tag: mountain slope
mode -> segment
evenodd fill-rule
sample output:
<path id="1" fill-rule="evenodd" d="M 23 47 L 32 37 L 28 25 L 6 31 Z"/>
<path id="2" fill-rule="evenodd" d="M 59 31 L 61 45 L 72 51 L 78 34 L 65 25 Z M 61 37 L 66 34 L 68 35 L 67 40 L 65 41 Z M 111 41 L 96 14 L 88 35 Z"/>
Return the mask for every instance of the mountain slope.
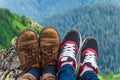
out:
<path id="1" fill-rule="evenodd" d="M 0 7 L 2 7 L 7 8 L 14 12 L 18 13 L 22 15 L 25 15 L 32 18 L 33 19 L 38 21 L 42 20 L 47 17 L 51 15 L 53 15 L 60 12 L 64 11 L 70 8 L 73 8 L 70 6 L 76 7 L 74 6 L 78 6 L 78 3 L 73 0 L 24 0 L 26 1 L 18 0 L 19 1 L 13 0 L 0 0 L 1 4 L 0 2 Z M 72 2 L 71 4 L 67 4 L 70 2 Z M 37 14 L 37 18 L 36 16 Z"/>
<path id="2" fill-rule="evenodd" d="M 21 0 L 0 0 L 0 7 L 7 8 L 16 13 L 21 14 L 19 15 L 24 15 L 28 17 L 30 17 L 34 20 L 41 21 L 50 16 L 53 15 L 57 14 L 70 9 L 73 9 L 79 6 L 91 5 L 98 4 L 109 4 L 119 6 L 120 0 L 23 0 L 25 1 Z M 37 14 L 37 18 L 36 16 Z"/>
<path id="3" fill-rule="evenodd" d="M 66 11 L 66 12 L 59 14 L 55 16 L 51 16 L 51 17 L 44 20 L 44 21 L 40 23 L 45 26 L 50 25 L 56 27 L 60 32 L 61 36 L 65 36 L 64 35 L 69 29 L 73 27 L 77 28 L 81 32 L 83 39 L 88 36 L 95 36 L 97 38 L 99 45 L 99 60 L 98 62 L 101 74 L 102 73 L 108 73 L 110 69 L 110 71 L 116 73 L 119 71 L 120 65 L 119 59 L 120 53 L 119 55 L 120 49 L 120 40 L 119 42 L 120 36 L 120 7 L 118 7 L 110 5 L 102 5 L 98 4 L 100 5 L 91 5 L 93 6 L 88 5 L 83 7 L 84 6 L 81 6 L 75 9 Z"/>
<path id="4" fill-rule="evenodd" d="M 40 30 L 41 26 L 38 24 L 34 22 L 28 18 L 27 18 L 24 16 L 20 16 L 16 14 L 11 13 L 8 9 L 1 9 L 0 7 L 0 49 L 4 48 L 8 48 L 8 46 L 9 46 L 12 39 L 13 38 L 19 34 L 20 32 L 21 31 L 26 28 L 32 28 L 38 31 Z M 34 24 L 36 25 L 33 25 Z"/>

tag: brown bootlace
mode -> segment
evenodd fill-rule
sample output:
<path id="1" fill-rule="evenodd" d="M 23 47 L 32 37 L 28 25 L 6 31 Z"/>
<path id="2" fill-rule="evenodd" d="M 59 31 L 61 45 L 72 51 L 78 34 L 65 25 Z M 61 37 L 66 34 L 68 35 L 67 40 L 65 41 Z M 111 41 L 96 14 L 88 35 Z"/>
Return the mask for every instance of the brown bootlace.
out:
<path id="1" fill-rule="evenodd" d="M 46 58 L 47 64 L 55 62 L 56 60 L 54 54 L 55 56 L 54 50 L 55 52 L 55 47 L 52 45 L 44 45 L 43 47 L 45 52 L 47 53 L 45 54 Z M 54 57 L 53 58 L 53 56 L 54 56 Z"/>
<path id="2" fill-rule="evenodd" d="M 24 69 L 25 71 L 23 72 L 25 72 L 30 68 L 32 64 L 35 64 L 36 60 L 35 62 L 35 58 L 34 55 L 31 54 L 35 54 L 36 50 L 35 52 L 36 49 L 34 45 L 30 46 L 31 45 L 26 45 L 24 48 L 25 54 L 26 52 L 26 57 L 25 61 L 26 59 L 26 64 Z"/>

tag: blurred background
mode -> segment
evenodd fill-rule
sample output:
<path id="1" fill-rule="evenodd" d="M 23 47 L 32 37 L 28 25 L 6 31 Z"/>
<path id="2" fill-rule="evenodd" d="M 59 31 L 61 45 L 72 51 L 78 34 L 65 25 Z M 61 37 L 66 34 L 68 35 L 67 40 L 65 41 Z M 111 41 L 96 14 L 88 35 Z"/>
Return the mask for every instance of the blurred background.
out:
<path id="1" fill-rule="evenodd" d="M 120 4 L 120 0 L 0 0 L 0 49 L 3 50 L 7 50 L 10 46 L 13 39 L 18 36 L 19 33 L 26 28 L 31 28 L 35 30 L 39 33 L 42 27 L 51 26 L 56 27 L 59 32 L 62 40 L 66 32 L 72 28 L 77 28 L 81 33 L 83 41 L 86 37 L 91 36 L 95 36 L 99 44 L 99 58 L 98 62 L 99 70 L 99 75 L 101 79 L 106 80 L 120 80 L 120 59 L 119 61 L 120 53 Z"/>

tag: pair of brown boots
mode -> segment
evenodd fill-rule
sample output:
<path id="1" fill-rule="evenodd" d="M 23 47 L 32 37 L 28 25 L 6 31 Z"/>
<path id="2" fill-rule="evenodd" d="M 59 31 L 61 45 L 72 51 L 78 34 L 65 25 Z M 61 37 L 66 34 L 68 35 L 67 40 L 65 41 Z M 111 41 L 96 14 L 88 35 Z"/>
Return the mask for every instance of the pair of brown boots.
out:
<path id="1" fill-rule="evenodd" d="M 51 27 L 47 27 L 42 29 L 39 35 L 39 39 L 37 36 L 36 32 L 30 29 L 27 29 L 23 31 L 19 34 L 16 46 L 17 47 L 17 51 L 19 58 L 22 70 L 23 70 L 23 73 L 26 73 L 30 68 L 35 67 L 41 70 L 45 69 L 48 65 L 52 65 L 57 66 L 58 54 L 59 49 L 60 45 L 60 38 L 59 34 L 56 29 L 55 29 Z"/>

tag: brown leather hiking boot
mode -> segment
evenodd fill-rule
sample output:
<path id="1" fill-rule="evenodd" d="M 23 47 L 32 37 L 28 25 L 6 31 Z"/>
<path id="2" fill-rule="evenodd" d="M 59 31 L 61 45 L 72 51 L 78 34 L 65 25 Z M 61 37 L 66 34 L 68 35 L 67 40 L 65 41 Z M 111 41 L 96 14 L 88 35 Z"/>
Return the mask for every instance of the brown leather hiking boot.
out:
<path id="1" fill-rule="evenodd" d="M 30 29 L 27 29 L 25 30 L 19 34 L 17 41 L 16 48 L 17 48 L 17 52 L 19 57 L 21 67 L 23 71 L 24 74 L 28 69 L 30 69 L 31 67 L 35 67 L 39 68 L 39 52 L 38 43 L 38 39 L 37 35 L 34 31 Z"/>
<path id="2" fill-rule="evenodd" d="M 60 43 L 60 39 L 59 34 L 56 29 L 55 29 L 51 27 L 45 27 L 47 28 L 43 28 L 40 33 L 39 39 L 40 47 L 41 62 L 41 68 L 42 70 L 46 68 L 48 65 L 52 65 L 57 66 L 58 54 Z"/>

